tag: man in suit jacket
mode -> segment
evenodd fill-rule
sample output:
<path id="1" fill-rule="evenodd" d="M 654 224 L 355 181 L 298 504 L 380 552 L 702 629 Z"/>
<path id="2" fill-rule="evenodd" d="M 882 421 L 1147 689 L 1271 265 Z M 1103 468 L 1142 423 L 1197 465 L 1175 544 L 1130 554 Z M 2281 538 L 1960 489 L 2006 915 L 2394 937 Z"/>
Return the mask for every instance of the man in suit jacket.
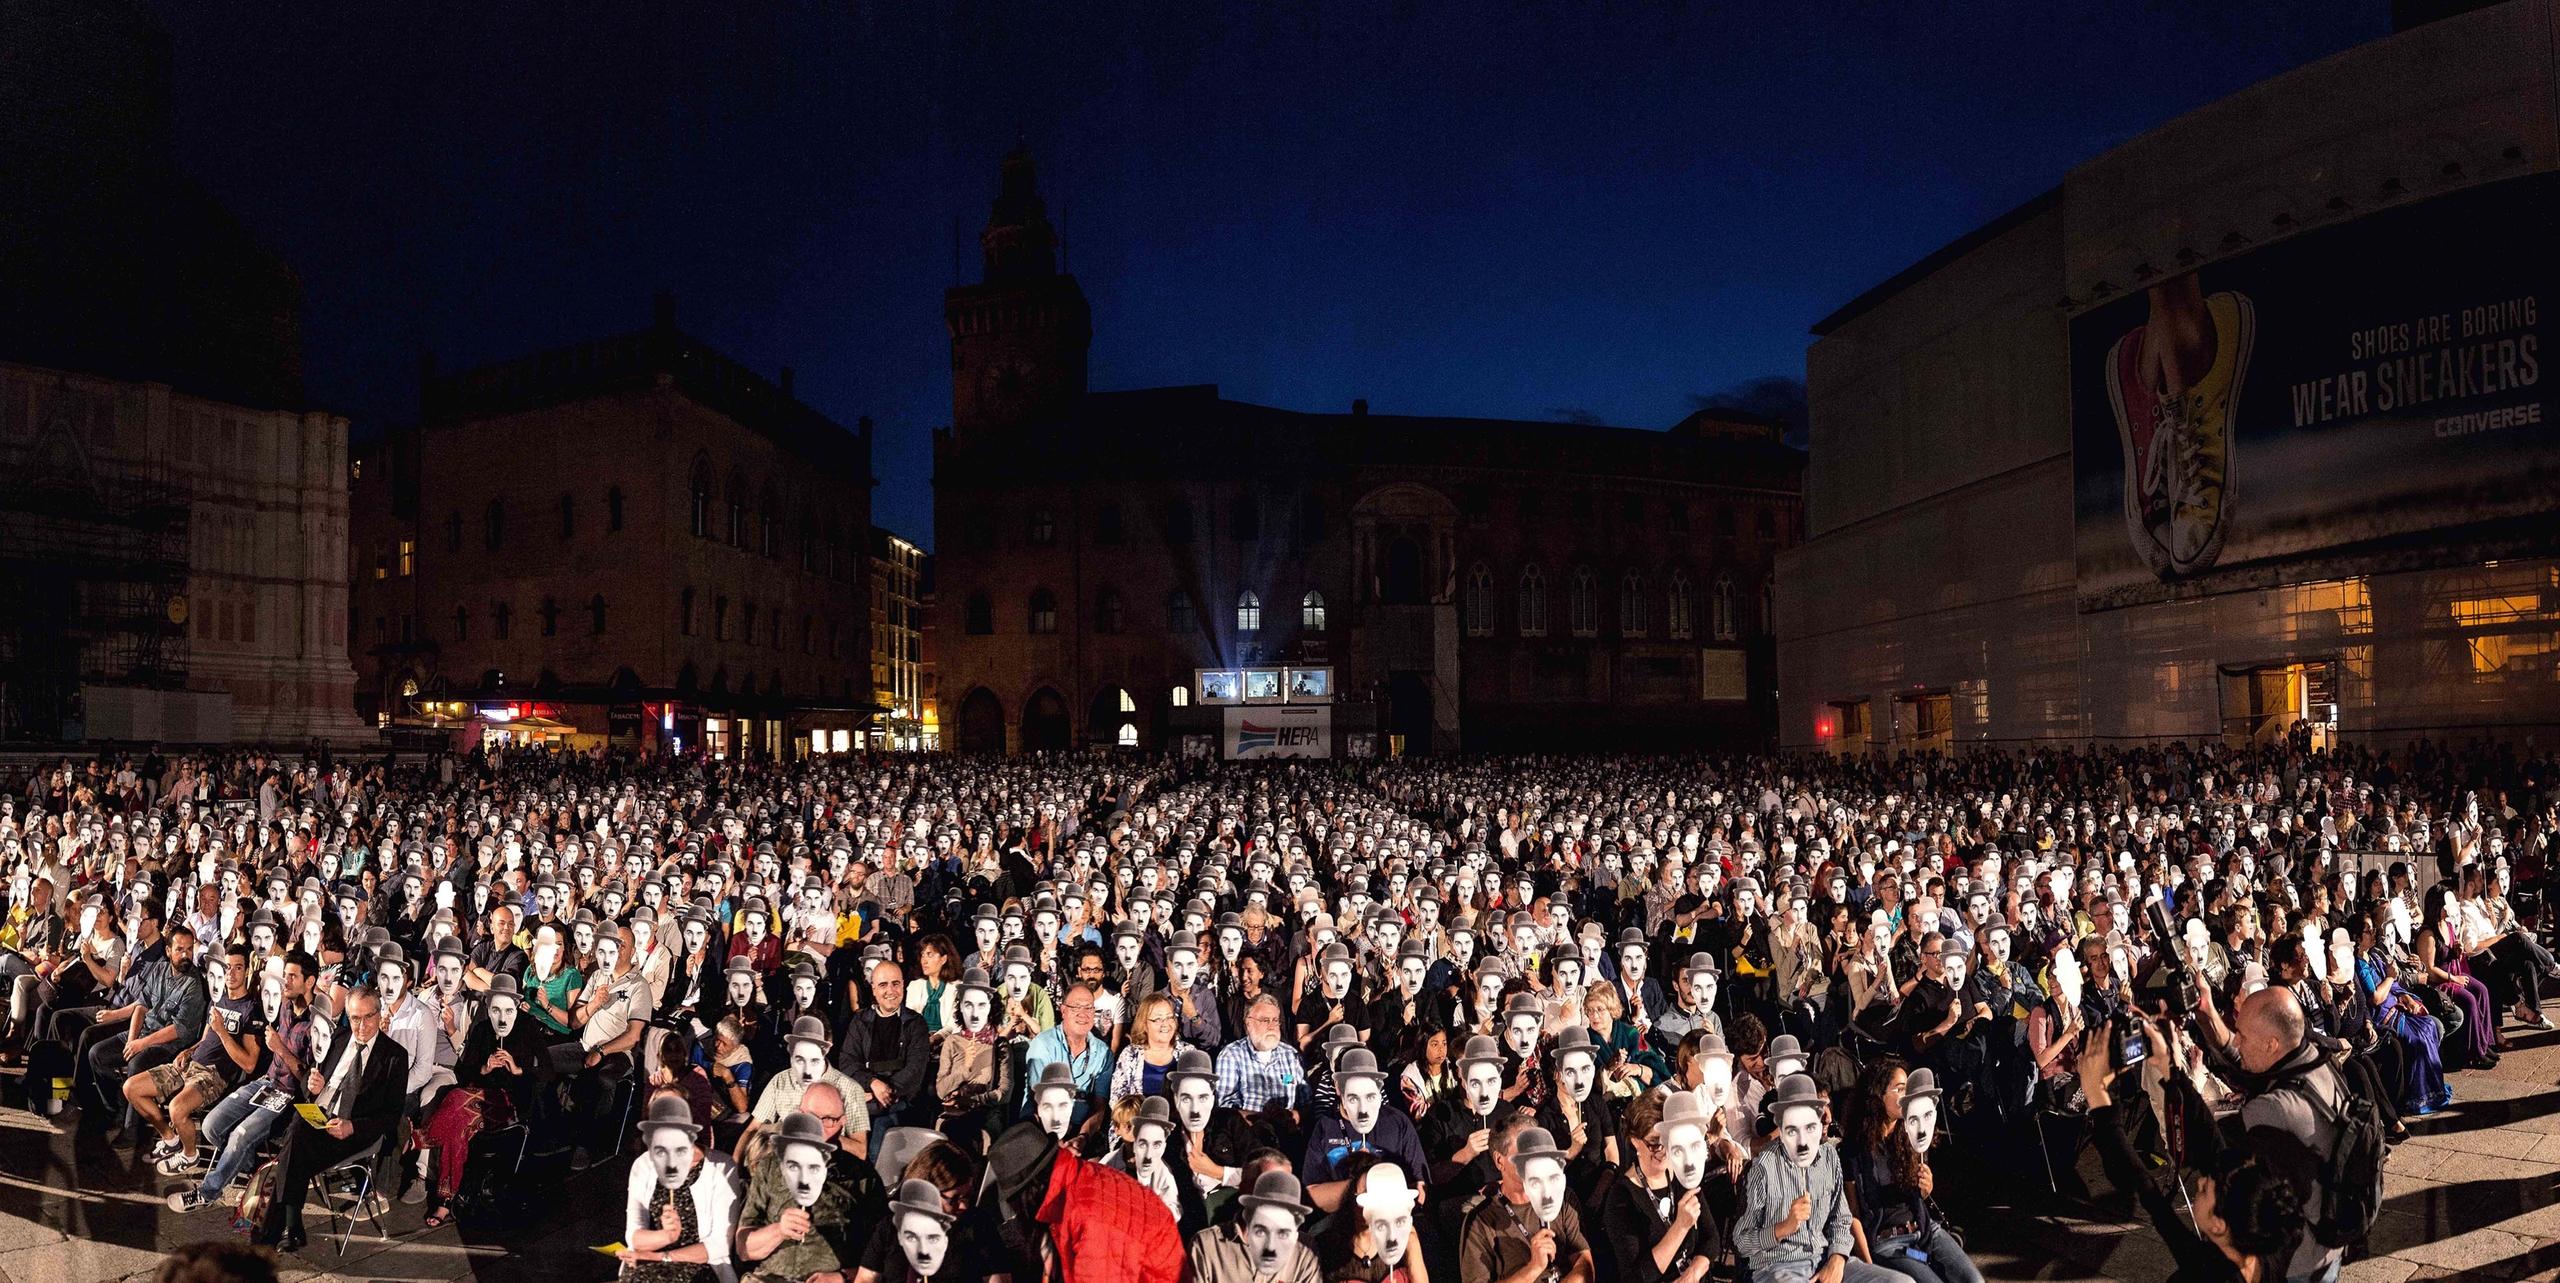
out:
<path id="1" fill-rule="evenodd" d="M 368 986 L 352 990 L 345 1002 L 348 1031 L 337 1040 L 328 1058 L 309 1075 L 304 1088 L 334 1119 L 325 1130 L 298 1121 L 290 1123 L 278 1162 L 279 1182 L 252 1241 L 288 1252 L 297 1250 L 307 1240 L 300 1213 L 314 1177 L 373 1145 L 397 1125 L 407 1105 L 408 1054 L 402 1046 L 386 1035 L 380 992 Z"/>

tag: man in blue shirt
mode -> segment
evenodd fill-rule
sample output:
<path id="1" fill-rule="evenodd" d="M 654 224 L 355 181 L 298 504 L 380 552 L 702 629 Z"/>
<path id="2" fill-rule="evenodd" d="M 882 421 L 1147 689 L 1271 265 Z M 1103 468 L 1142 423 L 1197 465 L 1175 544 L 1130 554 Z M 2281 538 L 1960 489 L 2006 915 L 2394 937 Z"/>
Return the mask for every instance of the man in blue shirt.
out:
<path id="1" fill-rule="evenodd" d="M 1045 1065 L 1064 1063 L 1076 1087 L 1077 1095 L 1070 1130 L 1081 1128 L 1096 1109 L 1104 1105 L 1109 1082 L 1112 1056 L 1107 1042 L 1094 1036 L 1095 1010 L 1093 990 L 1080 982 L 1067 988 L 1058 1024 L 1033 1037 L 1026 1047 L 1024 1077 L 1026 1085 L 1038 1082 Z M 1028 1091 L 1016 1103 L 1016 1120 L 1031 1116 L 1033 1102 Z"/>

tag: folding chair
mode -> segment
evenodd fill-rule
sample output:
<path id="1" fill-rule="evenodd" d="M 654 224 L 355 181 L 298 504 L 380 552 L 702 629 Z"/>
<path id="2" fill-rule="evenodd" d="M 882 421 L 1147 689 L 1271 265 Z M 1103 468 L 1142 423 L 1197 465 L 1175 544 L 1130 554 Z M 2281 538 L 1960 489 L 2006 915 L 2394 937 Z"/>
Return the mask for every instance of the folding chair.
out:
<path id="1" fill-rule="evenodd" d="M 343 1257 L 352 1232 L 360 1220 L 371 1219 L 376 1235 L 387 1239 L 381 1212 L 371 1205 L 375 1182 L 376 1165 L 383 1155 L 386 1136 L 320 1173 L 313 1183 L 312 1196 L 338 1229 L 337 1253 Z M 354 1189 L 345 1191 L 339 1187 L 351 1181 Z"/>

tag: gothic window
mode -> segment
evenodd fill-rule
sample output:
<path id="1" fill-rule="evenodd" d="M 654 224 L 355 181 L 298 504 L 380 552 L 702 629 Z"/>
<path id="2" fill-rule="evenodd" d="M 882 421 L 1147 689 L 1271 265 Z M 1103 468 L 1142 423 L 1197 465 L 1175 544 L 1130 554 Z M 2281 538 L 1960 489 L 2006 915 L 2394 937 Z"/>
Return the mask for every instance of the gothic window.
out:
<path id="1" fill-rule="evenodd" d="M 511 633 L 511 604 L 502 601 L 493 604 L 492 612 L 493 620 L 493 632 L 496 639 L 507 640 Z"/>
<path id="2" fill-rule="evenodd" d="M 743 549 L 747 546 L 746 495 L 746 482 L 743 473 L 734 473 L 729 480 L 726 537 L 730 546 Z"/>
<path id="3" fill-rule="evenodd" d="M 1040 588 L 1031 593 L 1028 605 L 1028 631 L 1035 635 L 1055 634 L 1058 627 L 1057 600 L 1055 594 L 1046 588 Z"/>
<path id="4" fill-rule="evenodd" d="M 1175 589 L 1167 595 L 1167 631 L 1178 636 L 1194 635 L 1199 631 L 1197 619 L 1190 596 L 1185 590 Z"/>
<path id="5" fill-rule="evenodd" d="M 502 499 L 492 499 L 485 509 L 485 542 L 487 550 L 494 552 L 503 547 L 504 533 L 504 504 Z"/>
<path id="6" fill-rule="evenodd" d="M 1547 633 L 1548 619 L 1548 605 L 1542 569 L 1534 563 L 1523 568 L 1519 582 L 1517 609 L 1519 633 L 1525 637 L 1542 637 Z"/>
<path id="7" fill-rule="evenodd" d="M 1171 688 L 1170 697 L 1171 706 L 1177 708 L 1184 708 L 1190 705 L 1190 691 L 1187 685 L 1181 685 L 1177 684 Z"/>
<path id="8" fill-rule="evenodd" d="M 1675 570 L 1671 577 L 1666 595 L 1668 635 L 1675 639 L 1689 640 L 1693 632 L 1694 608 L 1692 586 L 1685 571 Z"/>
<path id="9" fill-rule="evenodd" d="M 556 636 L 560 611 L 555 598 L 545 596 L 542 600 L 539 610 L 541 635 L 545 637 Z"/>
<path id="10" fill-rule="evenodd" d="M 1302 630 L 1312 633 L 1326 632 L 1326 610 L 1324 600 L 1319 591 L 1310 590 L 1302 597 Z"/>
<path id="11" fill-rule="evenodd" d="M 1238 596 L 1236 610 L 1236 626 L 1240 633 L 1255 633 L 1260 630 L 1262 619 L 1262 607 L 1258 595 L 1250 590 L 1245 590 Z"/>
<path id="12" fill-rule="evenodd" d="M 1053 509 L 1045 507 L 1035 509 L 1030 515 L 1028 526 L 1028 542 L 1036 547 L 1048 547 L 1054 544 L 1056 536 L 1056 522 Z"/>
<path id="13" fill-rule="evenodd" d="M 1115 635 L 1123 632 L 1125 613 L 1121 596 L 1115 589 L 1105 587 L 1098 592 L 1095 605 L 1094 630 L 1098 634 Z"/>
<path id="14" fill-rule="evenodd" d="M 993 631 L 991 602 L 987 594 L 980 592 L 970 594 L 965 604 L 965 632 L 970 635 L 991 635 Z"/>
<path id="15" fill-rule="evenodd" d="M 710 464 L 706 456 L 697 456 L 690 478 L 690 496 L 689 529 L 694 536 L 708 538 L 711 534 L 712 481 Z"/>
<path id="16" fill-rule="evenodd" d="M 1731 575 L 1718 575 L 1713 587 L 1711 603 L 1711 623 L 1713 639 L 1722 642 L 1737 640 L 1738 632 L 1736 589 Z"/>
<path id="17" fill-rule="evenodd" d="M 682 635 L 691 636 L 696 634 L 697 628 L 695 607 L 697 594 L 695 588 L 687 587 L 682 590 L 680 596 L 680 631 Z"/>
<path id="18" fill-rule="evenodd" d="M 770 560 L 777 560 L 781 554 L 782 538 L 782 515 L 780 498 L 769 485 L 759 509 L 760 547 L 762 555 Z"/>
<path id="19" fill-rule="evenodd" d="M 1479 561 L 1470 568 L 1463 607 L 1466 632 L 1470 636 L 1485 637 L 1492 635 L 1494 622 L 1493 583 L 1489 568 Z"/>
<path id="20" fill-rule="evenodd" d="M 713 607 L 715 640 L 727 641 L 729 633 L 728 614 L 729 600 L 725 595 L 715 596 Z"/>
<path id="21" fill-rule="evenodd" d="M 741 637 L 744 642 L 750 645 L 754 644 L 759 608 L 755 602 L 745 602 L 742 608 L 742 624 Z"/>
<path id="22" fill-rule="evenodd" d="M 1573 635 L 1584 637 L 1595 636 L 1598 630 L 1598 606 L 1596 577 L 1588 566 L 1577 566 L 1574 571 L 1569 590 L 1569 626 Z"/>
<path id="23" fill-rule="evenodd" d="M 816 573 L 819 562 L 819 533 L 817 519 L 813 511 L 804 506 L 800 521 L 801 567 L 804 573 Z"/>
<path id="24" fill-rule="evenodd" d="M 1640 638 L 1646 635 L 1649 625 L 1649 612 L 1645 584 L 1641 574 L 1631 568 L 1622 577 L 1620 609 L 1622 635 L 1632 638 Z"/>

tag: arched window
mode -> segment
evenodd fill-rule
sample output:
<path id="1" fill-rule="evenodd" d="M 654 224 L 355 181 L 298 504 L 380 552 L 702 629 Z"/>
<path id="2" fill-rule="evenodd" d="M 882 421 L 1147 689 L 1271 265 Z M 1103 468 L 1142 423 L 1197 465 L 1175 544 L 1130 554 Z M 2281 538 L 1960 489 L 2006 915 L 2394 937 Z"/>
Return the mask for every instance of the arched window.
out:
<path id="1" fill-rule="evenodd" d="M 1731 575 L 1718 575 L 1713 587 L 1711 603 L 1711 624 L 1713 640 L 1725 642 L 1736 640 L 1738 636 L 1736 589 Z"/>
<path id="2" fill-rule="evenodd" d="M 1569 590 L 1569 627 L 1574 636 L 1588 637 L 1596 635 L 1598 628 L 1598 609 L 1596 577 L 1588 566 L 1577 566 L 1574 571 Z"/>
<path id="3" fill-rule="evenodd" d="M 1470 567 L 1463 603 L 1463 613 L 1466 632 L 1470 636 L 1485 637 L 1492 635 L 1494 618 L 1493 585 L 1490 570 L 1484 563 L 1479 562 Z"/>
<path id="4" fill-rule="evenodd" d="M 1548 623 L 1548 606 L 1543 573 L 1539 566 L 1532 564 L 1523 568 L 1519 581 L 1517 619 L 1520 635 L 1527 637 L 1541 637 L 1546 634 Z"/>
<path id="5" fill-rule="evenodd" d="M 1125 625 L 1123 601 L 1116 589 L 1106 587 L 1098 591 L 1095 604 L 1094 631 L 1099 634 L 1114 635 L 1121 633 Z"/>
<path id="6" fill-rule="evenodd" d="M 729 599 L 724 595 L 716 595 L 713 602 L 714 628 L 713 633 L 715 640 L 726 641 L 729 635 Z"/>
<path id="7" fill-rule="evenodd" d="M 687 587 L 682 590 L 680 596 L 680 631 L 682 635 L 690 636 L 695 635 L 697 627 L 695 610 L 697 594 L 695 588 Z"/>
<path id="8" fill-rule="evenodd" d="M 1642 574 L 1630 568 L 1622 577 L 1620 609 L 1622 635 L 1632 638 L 1640 638 L 1646 635 L 1649 625 L 1649 605 Z"/>
<path id="9" fill-rule="evenodd" d="M 1028 520 L 1028 541 L 1032 546 L 1045 547 L 1053 545 L 1056 537 L 1056 522 L 1053 509 L 1041 507 L 1032 511 Z"/>
<path id="10" fill-rule="evenodd" d="M 711 534 L 712 479 L 708 456 L 697 456 L 691 475 L 689 529 L 694 536 L 708 538 Z"/>
<path id="11" fill-rule="evenodd" d="M 1258 632 L 1261 626 L 1262 608 L 1257 594 L 1250 590 L 1245 590 L 1238 596 L 1236 610 L 1236 623 L 1239 632 L 1248 633 Z"/>
<path id="12" fill-rule="evenodd" d="M 1692 586 L 1684 570 L 1675 570 L 1670 579 L 1666 596 L 1668 635 L 1675 639 L 1689 639 L 1693 633 L 1694 606 Z"/>
<path id="13" fill-rule="evenodd" d="M 547 596 L 542 599 L 539 609 L 541 635 L 547 637 L 556 636 L 560 610 L 555 598 Z"/>
<path id="14" fill-rule="evenodd" d="M 599 593 L 591 597 L 588 607 L 591 618 L 591 635 L 600 636 L 606 632 L 607 609 L 605 600 Z"/>
<path id="15" fill-rule="evenodd" d="M 1191 635 L 1199 632 L 1198 620 L 1190 597 L 1186 590 L 1176 588 L 1168 593 L 1166 607 L 1168 632 L 1178 636 Z"/>
<path id="16" fill-rule="evenodd" d="M 743 473 L 733 473 L 728 488 L 727 540 L 731 546 L 744 549 L 747 545 L 746 498 L 746 481 Z"/>
<path id="17" fill-rule="evenodd" d="M 494 637 L 498 640 L 508 640 L 511 632 L 511 604 L 502 601 L 493 604 L 492 612 Z"/>
<path id="18" fill-rule="evenodd" d="M 760 551 L 767 559 L 778 560 L 781 552 L 782 526 L 782 505 L 778 494 L 769 483 L 764 491 L 759 511 Z"/>
<path id="19" fill-rule="evenodd" d="M 1134 699 L 1124 688 L 1117 692 L 1117 708 L 1120 713 L 1134 714 L 1137 710 Z"/>
<path id="20" fill-rule="evenodd" d="M 1117 745 L 1124 748 L 1136 748 L 1139 742 L 1137 726 L 1133 723 L 1122 723 L 1119 728 L 1117 734 Z"/>
<path id="21" fill-rule="evenodd" d="M 487 550 L 494 552 L 500 550 L 503 545 L 505 518 L 503 499 L 491 499 L 485 509 L 485 541 Z"/>
<path id="22" fill-rule="evenodd" d="M 969 635 L 991 635 L 993 631 L 991 601 L 986 593 L 976 592 L 967 596 L 964 612 L 964 630 Z"/>
<path id="23" fill-rule="evenodd" d="M 804 573 L 814 573 L 818 570 L 820 557 L 818 520 L 813 510 L 805 505 L 800 518 L 801 568 Z"/>
<path id="24" fill-rule="evenodd" d="M 1045 587 L 1031 593 L 1028 605 L 1028 631 L 1036 636 L 1054 634 L 1058 629 L 1057 602 L 1056 595 Z"/>
<path id="25" fill-rule="evenodd" d="M 1326 631 L 1326 612 L 1324 600 L 1318 591 L 1310 590 L 1302 597 L 1302 629 L 1307 632 L 1320 633 Z"/>
<path id="26" fill-rule="evenodd" d="M 1191 700 L 1191 692 L 1187 685 L 1177 684 L 1171 688 L 1170 697 L 1171 706 L 1177 708 L 1189 707 Z"/>
<path id="27" fill-rule="evenodd" d="M 620 532 L 624 527 L 624 494 L 618 486 L 608 488 L 606 498 L 607 508 L 608 532 Z"/>

